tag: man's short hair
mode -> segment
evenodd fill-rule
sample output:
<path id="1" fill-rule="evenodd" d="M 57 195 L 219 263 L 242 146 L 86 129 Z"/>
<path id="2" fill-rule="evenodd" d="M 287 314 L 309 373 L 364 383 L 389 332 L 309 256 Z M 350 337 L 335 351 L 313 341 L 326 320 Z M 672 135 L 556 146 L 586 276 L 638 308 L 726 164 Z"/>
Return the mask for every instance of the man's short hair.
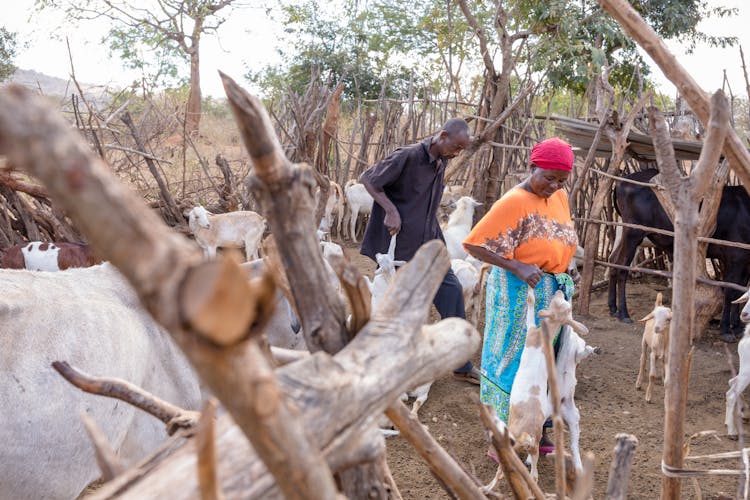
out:
<path id="1" fill-rule="evenodd" d="M 443 126 L 442 125 L 441 131 L 446 131 L 449 135 L 454 136 L 464 133 L 468 136 L 468 130 L 469 130 L 467 122 L 463 119 L 459 118 L 452 118 L 447 120 Z"/>

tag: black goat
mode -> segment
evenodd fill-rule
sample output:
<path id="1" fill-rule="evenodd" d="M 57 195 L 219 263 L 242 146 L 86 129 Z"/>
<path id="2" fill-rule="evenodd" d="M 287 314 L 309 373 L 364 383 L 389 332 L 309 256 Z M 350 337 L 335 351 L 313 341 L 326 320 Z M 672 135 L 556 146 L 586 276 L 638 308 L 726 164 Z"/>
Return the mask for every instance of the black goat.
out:
<path id="1" fill-rule="evenodd" d="M 624 222 L 673 231 L 672 224 L 651 188 L 618 181 L 614 191 L 614 206 Z M 724 186 L 713 238 L 750 244 L 750 197 L 742 186 Z M 707 257 L 717 259 L 724 273 L 723 280 L 745 286 L 750 278 L 750 250 L 710 244 L 707 250 Z M 623 227 L 619 245 L 614 249 L 609 259 L 612 263 L 629 266 L 638 248 L 645 237 L 649 238 L 657 248 L 664 250 L 671 256 L 673 248 L 673 238 L 652 232 L 627 227 Z M 625 287 L 628 271 L 622 270 L 611 270 L 609 281 L 609 312 L 624 322 L 632 322 L 627 309 Z M 735 333 L 742 334 L 737 307 L 730 302 L 739 296 L 740 292 L 726 287 L 724 291 L 724 304 L 720 328 L 722 341 L 735 342 Z M 629 174 L 626 178 L 646 183 L 658 173 L 655 168 Z"/>

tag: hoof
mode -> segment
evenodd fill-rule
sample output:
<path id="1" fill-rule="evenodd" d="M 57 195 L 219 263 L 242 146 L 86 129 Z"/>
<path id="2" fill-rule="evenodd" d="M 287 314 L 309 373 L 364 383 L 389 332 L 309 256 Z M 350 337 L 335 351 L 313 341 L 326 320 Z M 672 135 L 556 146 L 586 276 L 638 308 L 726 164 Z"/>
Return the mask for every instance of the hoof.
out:
<path id="1" fill-rule="evenodd" d="M 619 320 L 624 323 L 631 324 L 633 323 L 633 320 L 629 317 L 620 317 Z"/>
<path id="2" fill-rule="evenodd" d="M 720 335 L 720 339 L 726 343 L 736 343 L 737 339 L 734 334 L 728 333 L 724 333 Z"/>

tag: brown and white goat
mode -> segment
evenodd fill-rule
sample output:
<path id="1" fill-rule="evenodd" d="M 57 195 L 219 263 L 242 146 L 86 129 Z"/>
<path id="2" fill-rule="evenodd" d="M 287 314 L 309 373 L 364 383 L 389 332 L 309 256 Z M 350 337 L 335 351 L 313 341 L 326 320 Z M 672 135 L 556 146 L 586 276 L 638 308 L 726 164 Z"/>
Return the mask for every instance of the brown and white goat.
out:
<path id="1" fill-rule="evenodd" d="M 537 464 L 543 424 L 552 414 L 553 406 L 547 391 L 548 373 L 543 347 L 543 333 L 541 328 L 536 326 L 534 292 L 530 289 L 527 298 L 527 330 L 525 346 L 519 363 L 519 367 L 511 389 L 508 427 L 511 433 L 516 438 L 515 451 L 528 453 L 531 464 L 531 475 L 535 482 L 538 478 Z M 579 362 L 595 351 L 576 332 L 587 334 L 589 329 L 572 318 L 572 308 L 561 291 L 556 291 L 548 308 L 538 312 L 539 318 L 547 324 L 548 331 L 552 333 L 562 330 L 559 337 L 560 347 L 555 364 L 561 401 L 561 414 L 570 431 L 570 445 L 576 469 L 579 473 L 582 469 L 579 445 L 580 430 L 579 425 L 580 416 L 574 398 L 577 381 L 575 371 Z"/>
<path id="2" fill-rule="evenodd" d="M 96 257 L 90 246 L 82 243 L 61 242 L 53 243 L 35 241 L 9 247 L 0 251 L 0 267 L 8 269 L 24 269 L 38 271 L 57 271 L 72 268 L 89 267 L 101 263 L 100 259 Z"/>

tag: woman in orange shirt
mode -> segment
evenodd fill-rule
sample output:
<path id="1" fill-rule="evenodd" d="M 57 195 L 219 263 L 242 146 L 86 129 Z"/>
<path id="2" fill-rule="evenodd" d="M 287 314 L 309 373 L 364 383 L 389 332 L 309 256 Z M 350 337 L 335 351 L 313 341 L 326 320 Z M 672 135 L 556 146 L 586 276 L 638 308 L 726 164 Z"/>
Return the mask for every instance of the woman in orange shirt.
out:
<path id="1" fill-rule="evenodd" d="M 566 271 L 578 245 L 578 239 L 571 219 L 567 195 L 562 189 L 572 170 L 574 156 L 570 145 L 558 138 L 551 138 L 533 146 L 530 157 L 531 175 L 499 199 L 473 229 L 463 244 L 468 253 L 493 266 L 487 282 L 485 331 L 481 366 L 483 375 L 480 390 L 481 400 L 494 406 L 500 419 L 507 423 L 510 394 L 526 338 L 526 297 L 529 286 L 534 288 L 537 311 L 548 307 L 554 292 L 561 288 L 569 301 L 573 295 L 573 281 Z M 550 451 L 550 447 L 546 446 L 539 451 Z"/>

